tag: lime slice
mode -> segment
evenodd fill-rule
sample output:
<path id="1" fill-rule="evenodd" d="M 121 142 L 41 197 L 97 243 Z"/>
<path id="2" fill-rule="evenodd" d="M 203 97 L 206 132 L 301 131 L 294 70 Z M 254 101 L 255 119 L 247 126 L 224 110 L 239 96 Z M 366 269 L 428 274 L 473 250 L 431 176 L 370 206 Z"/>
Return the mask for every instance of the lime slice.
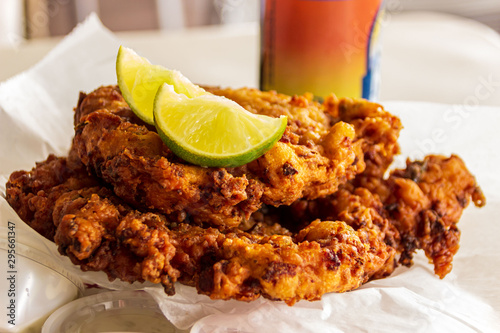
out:
<path id="1" fill-rule="evenodd" d="M 206 94 L 190 98 L 184 94 L 178 94 L 171 85 L 163 84 L 158 91 L 154 104 L 154 118 L 157 129 L 162 139 L 173 152 L 183 159 L 194 164 L 210 167 L 236 167 L 247 163 L 259 157 L 271 148 L 281 137 L 286 129 L 287 117 L 274 118 L 250 113 L 238 104 L 224 97 Z"/>
<path id="2" fill-rule="evenodd" d="M 158 65 L 153 65 L 146 59 L 140 56 L 132 50 L 126 47 L 120 46 L 117 57 L 116 64 L 117 81 L 122 94 L 125 100 L 136 115 L 148 124 L 154 125 L 153 112 L 153 102 L 158 89 L 163 83 L 167 83 L 173 86 L 175 92 L 191 98 L 205 94 L 209 94 L 204 89 L 192 83 L 178 71 L 170 70 Z"/>

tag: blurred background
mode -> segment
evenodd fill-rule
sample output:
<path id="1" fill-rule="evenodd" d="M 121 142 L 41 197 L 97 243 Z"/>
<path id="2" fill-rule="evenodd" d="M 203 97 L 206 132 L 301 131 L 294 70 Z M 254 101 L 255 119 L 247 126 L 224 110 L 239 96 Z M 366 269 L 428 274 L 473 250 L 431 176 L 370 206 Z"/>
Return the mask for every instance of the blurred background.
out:
<path id="1" fill-rule="evenodd" d="M 45 37 L 64 35 L 68 33 L 80 22 L 92 12 L 96 12 L 104 24 L 112 31 L 162 30 L 181 29 L 198 26 L 226 24 L 259 21 L 260 0 L 101 0 L 0 0 L 0 45 L 14 45 L 21 41 Z M 422 11 L 435 11 L 453 14 L 473 19 L 481 22 L 500 32 L 500 0 L 386 0 L 385 4 L 387 12 Z"/>

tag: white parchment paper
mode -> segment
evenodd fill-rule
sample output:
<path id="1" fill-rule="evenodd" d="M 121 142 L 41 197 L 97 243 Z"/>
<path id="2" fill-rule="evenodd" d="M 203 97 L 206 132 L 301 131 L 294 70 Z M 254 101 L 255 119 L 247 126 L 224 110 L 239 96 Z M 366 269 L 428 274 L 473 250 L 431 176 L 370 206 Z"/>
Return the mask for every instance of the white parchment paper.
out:
<path id="1" fill-rule="evenodd" d="M 406 157 L 420 158 L 429 153 L 458 154 L 464 159 L 471 172 L 475 174 L 487 197 L 487 206 L 481 209 L 470 207 L 466 210 L 458 227 L 462 230 L 461 248 L 455 258 L 453 271 L 442 281 L 433 274 L 433 268 L 421 253 L 416 256 L 414 267 L 398 269 L 390 278 L 370 282 L 353 292 L 325 295 L 321 301 L 313 302 L 302 301 L 290 307 L 282 303 L 262 299 L 249 303 L 233 301 L 213 301 L 196 293 L 193 288 L 177 285 L 177 295 L 166 297 L 161 288 L 145 287 L 159 303 L 166 316 L 181 329 L 191 328 L 191 332 L 201 333 L 216 332 L 476 332 L 500 332 L 500 174 L 500 108 L 403 102 L 385 102 L 384 107 L 400 117 L 405 127 L 400 138 L 403 153 L 396 164 L 402 166 Z M 114 84 L 116 80 L 114 62 L 120 42 L 102 26 L 96 16 L 91 16 L 32 69 L 0 84 L 0 223 L 4 227 L 8 220 L 15 220 L 24 230 L 21 242 L 35 244 L 45 253 L 57 259 L 69 270 L 78 271 L 67 259 L 60 257 L 54 245 L 33 232 L 21 222 L 4 198 L 5 184 L 10 173 L 19 169 L 31 169 L 36 161 L 43 161 L 49 153 L 66 155 L 73 133 L 72 118 L 79 91 L 91 91 L 101 85 Z M 123 283 L 108 283 L 103 274 L 80 274 L 84 281 L 97 283 L 109 288 L 131 288 Z"/>

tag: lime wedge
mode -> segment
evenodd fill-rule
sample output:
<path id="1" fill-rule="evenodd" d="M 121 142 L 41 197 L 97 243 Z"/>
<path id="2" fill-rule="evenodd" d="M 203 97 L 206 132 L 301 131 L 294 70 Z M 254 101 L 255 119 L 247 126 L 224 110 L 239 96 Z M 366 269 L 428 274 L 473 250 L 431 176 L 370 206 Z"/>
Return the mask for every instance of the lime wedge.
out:
<path id="1" fill-rule="evenodd" d="M 177 93 L 174 87 L 168 84 L 163 84 L 159 89 L 154 102 L 154 121 L 159 134 L 168 147 L 177 155 L 183 159 L 194 164 L 210 167 L 236 167 L 247 163 L 259 157 L 271 148 L 282 137 L 287 125 L 287 118 L 283 116 L 279 118 L 275 118 L 250 113 L 238 104 L 224 97 L 208 94 L 192 97 Z"/>
<path id="2" fill-rule="evenodd" d="M 131 49 L 120 46 L 117 57 L 116 64 L 116 70 L 118 85 L 125 100 L 136 115 L 148 124 L 154 125 L 153 112 L 153 102 L 158 89 L 163 83 L 167 83 L 173 87 L 176 93 L 184 95 L 191 98 L 205 94 L 209 94 L 204 89 L 192 83 L 178 71 L 170 70 L 158 65 L 152 65 L 147 59 L 140 56 Z"/>

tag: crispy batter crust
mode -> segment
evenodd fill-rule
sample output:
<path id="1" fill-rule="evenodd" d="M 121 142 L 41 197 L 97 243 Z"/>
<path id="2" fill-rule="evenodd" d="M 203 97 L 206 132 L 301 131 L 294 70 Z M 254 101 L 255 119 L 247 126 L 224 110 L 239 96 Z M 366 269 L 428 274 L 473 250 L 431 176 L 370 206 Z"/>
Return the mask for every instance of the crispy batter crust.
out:
<path id="1" fill-rule="evenodd" d="M 461 159 L 456 154 L 449 157 L 430 155 L 420 162 L 407 161 L 407 168 L 403 170 L 398 170 L 392 174 L 387 183 L 391 195 L 384 201 L 393 224 L 400 230 L 401 236 L 406 242 L 424 250 L 426 255 L 434 264 L 434 272 L 442 278 L 451 271 L 453 256 L 458 252 L 460 233 L 457 226 L 463 211 L 471 201 L 478 207 L 485 206 L 486 200 L 481 190 Z M 406 247 L 401 261 L 406 265 L 411 258 L 411 254 L 414 250 L 411 245 Z"/>
<path id="2" fill-rule="evenodd" d="M 289 208 L 284 208 L 283 216 L 294 216 L 299 222 L 314 219 L 344 220 L 355 229 L 374 223 L 380 236 L 386 244 L 396 249 L 398 263 L 407 266 L 411 266 L 414 253 L 418 249 L 423 249 L 426 255 L 434 265 L 435 273 L 443 279 L 451 270 L 453 257 L 458 251 L 460 234 L 457 225 L 463 211 L 471 201 L 478 207 L 484 206 L 485 198 L 475 180 L 459 157 L 455 155 L 449 157 L 429 155 L 423 161 L 407 162 L 406 169 L 394 170 L 387 179 L 377 178 L 376 192 L 360 187 L 356 187 L 353 183 L 344 185 L 341 189 L 332 195 L 313 201 L 298 201 Z M 386 267 L 389 273 L 394 267 Z"/>
<path id="3" fill-rule="evenodd" d="M 400 121 L 375 103 L 330 97 L 322 105 L 313 101 L 309 95 L 292 97 L 250 89 L 231 90 L 211 87 L 209 91 L 233 99 L 252 112 L 273 116 L 288 115 L 289 123 L 285 134 L 277 145 L 262 157 L 242 167 L 229 169 L 202 168 L 185 163 L 170 152 L 151 127 L 144 124 L 131 112 L 116 87 L 102 87 L 88 95 L 81 93 L 75 113 L 75 138 L 68 158 L 49 157 L 30 172 L 18 171 L 12 174 L 7 184 L 7 200 L 25 222 L 58 245 L 59 251 L 84 270 L 105 271 L 112 280 L 161 282 L 167 294 L 173 294 L 175 281 L 194 286 L 199 292 L 215 299 L 253 300 L 261 296 L 291 305 L 301 299 L 316 300 L 326 293 L 352 290 L 371 279 L 386 277 L 399 265 L 411 265 L 415 249 L 423 249 L 434 265 L 436 274 L 442 278 L 451 270 L 453 256 L 458 250 L 459 232 L 456 225 L 464 208 L 472 201 L 478 206 L 485 205 L 485 199 L 473 177 L 459 157 L 428 156 L 421 162 L 407 162 L 406 169 L 393 171 L 386 180 L 383 176 L 399 149 L 397 139 L 401 126 Z"/>
<path id="4" fill-rule="evenodd" d="M 67 189 L 48 207 L 23 207 L 26 202 L 17 190 L 30 188 L 26 181 L 35 182 L 43 169 L 52 173 L 49 178 L 55 178 L 56 169 L 52 167 L 55 160 L 64 165 L 64 159 L 51 157 L 46 162 L 40 163 L 25 178 L 11 177 L 7 189 L 9 201 L 13 206 L 31 209 L 34 214 L 49 208 L 52 218 L 43 222 L 55 229 L 53 240 L 59 247 L 59 251 L 85 270 L 104 270 L 111 279 L 118 278 L 130 282 L 146 280 L 163 284 L 167 293 L 172 294 L 174 290 L 174 282 L 178 280 L 186 284 L 195 285 L 200 292 L 214 299 L 227 299 L 252 300 L 262 296 L 291 304 L 301 299 L 313 300 L 328 292 L 341 292 L 357 288 L 391 260 L 395 251 L 381 240 L 378 232 L 369 226 L 355 230 L 343 221 L 315 221 L 295 235 L 284 231 L 285 235 L 267 231 L 276 229 L 262 227 L 255 233 L 232 229 L 223 231 L 213 228 L 203 228 L 186 224 L 177 225 L 167 221 L 163 215 L 134 210 L 105 187 L 97 186 L 74 188 L 67 185 L 75 180 L 71 177 L 60 179 L 61 183 L 52 187 Z"/>
<path id="5" fill-rule="evenodd" d="M 6 199 L 18 214 L 22 220 L 26 222 L 40 234 L 49 239 L 53 239 L 55 232 L 55 227 L 52 222 L 53 207 L 56 200 L 64 193 L 76 189 L 89 186 L 96 186 L 100 184 L 99 180 L 88 175 L 78 158 L 72 154 L 67 158 L 59 158 L 53 155 L 49 156 L 46 161 L 37 164 L 35 168 L 30 172 L 24 171 L 17 171 L 11 174 L 7 184 Z"/>
<path id="6" fill-rule="evenodd" d="M 353 143 L 356 134 L 353 126 L 340 121 L 333 124 L 325 123 L 326 116 L 309 118 L 305 129 L 297 129 L 309 109 L 320 108 L 314 102 L 304 99 L 279 97 L 259 108 L 263 114 L 281 115 L 285 109 L 290 123 L 282 139 L 266 154 L 245 166 L 231 169 L 204 168 L 188 164 L 175 157 L 162 142 L 157 133 L 140 124 L 131 122 L 131 118 L 123 115 L 127 107 L 123 100 L 119 100 L 115 87 L 102 87 L 85 97 L 80 97 L 80 103 L 76 110 L 80 122 L 76 126 L 74 142 L 75 150 L 87 168 L 111 185 L 117 195 L 133 206 L 155 209 L 179 221 L 189 220 L 198 224 L 208 223 L 212 225 L 234 227 L 249 219 L 250 215 L 261 207 L 262 203 L 275 206 L 288 205 L 302 197 L 312 199 L 336 192 L 339 185 L 352 178 L 364 169 L 361 142 Z M 102 102 L 103 95 L 110 95 L 113 101 Z M 260 92 L 261 99 L 274 95 Z M 244 89 L 240 95 L 244 96 Z M 314 133 L 314 140 L 310 138 Z"/>

